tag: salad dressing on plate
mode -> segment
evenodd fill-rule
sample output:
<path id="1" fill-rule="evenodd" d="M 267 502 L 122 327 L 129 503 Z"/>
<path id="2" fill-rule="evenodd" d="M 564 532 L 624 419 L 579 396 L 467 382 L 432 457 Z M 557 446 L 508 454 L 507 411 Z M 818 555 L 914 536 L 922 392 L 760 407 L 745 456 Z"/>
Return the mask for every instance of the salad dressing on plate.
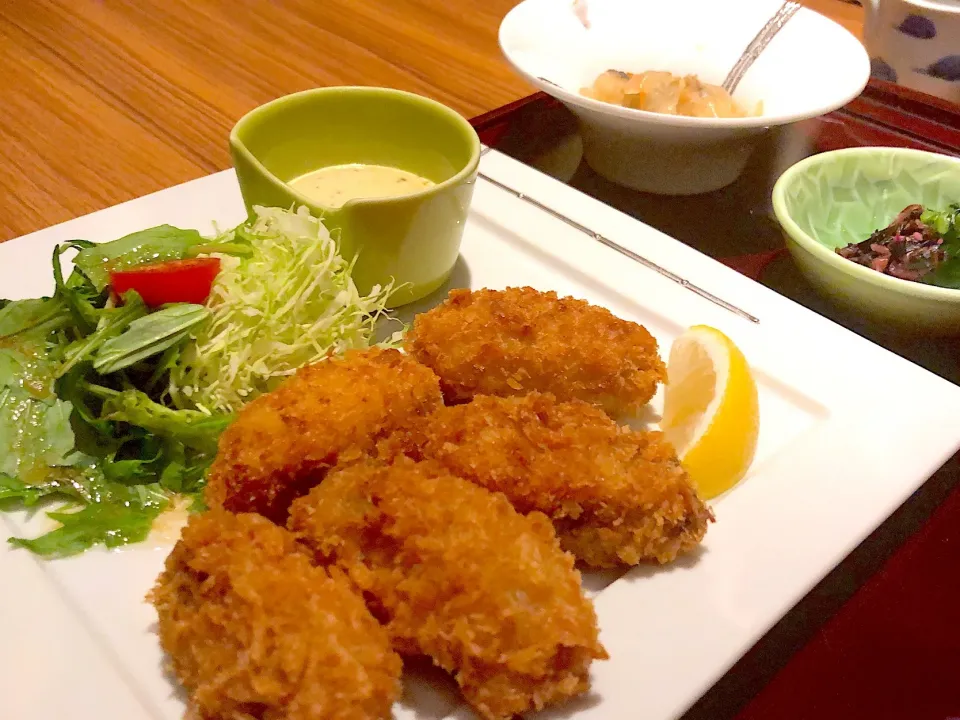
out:
<path id="1" fill-rule="evenodd" d="M 435 183 L 430 180 L 404 170 L 388 166 L 369 164 L 345 164 L 326 167 L 304 174 L 290 181 L 289 185 L 315 203 L 331 208 L 339 208 L 352 199 L 371 198 L 388 198 L 404 196 L 432 187 Z"/>

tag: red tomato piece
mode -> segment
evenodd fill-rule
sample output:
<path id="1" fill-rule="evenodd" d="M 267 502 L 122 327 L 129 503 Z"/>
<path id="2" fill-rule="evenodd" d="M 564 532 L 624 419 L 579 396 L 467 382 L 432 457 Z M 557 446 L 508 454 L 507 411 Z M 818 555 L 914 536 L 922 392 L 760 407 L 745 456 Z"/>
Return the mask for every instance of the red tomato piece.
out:
<path id="1" fill-rule="evenodd" d="M 220 272 L 220 258 L 196 258 L 146 264 L 110 272 L 110 279 L 112 290 L 119 295 L 134 289 L 148 306 L 153 307 L 169 303 L 181 302 L 199 304 L 203 304 L 209 296 L 215 276 Z"/>

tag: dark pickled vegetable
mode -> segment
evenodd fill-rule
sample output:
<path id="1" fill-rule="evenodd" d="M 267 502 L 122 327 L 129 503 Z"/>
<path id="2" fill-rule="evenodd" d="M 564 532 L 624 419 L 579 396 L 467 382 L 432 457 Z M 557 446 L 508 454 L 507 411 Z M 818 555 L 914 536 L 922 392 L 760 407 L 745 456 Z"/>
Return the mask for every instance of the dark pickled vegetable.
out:
<path id="1" fill-rule="evenodd" d="M 954 257 L 958 250 L 951 241 L 956 232 L 957 205 L 944 213 L 925 210 L 920 204 L 914 204 L 901 211 L 890 225 L 873 233 L 868 239 L 858 243 L 853 243 L 835 250 L 840 256 L 884 274 L 905 280 L 948 285 L 937 281 L 944 276 L 941 266 L 960 260 Z"/>

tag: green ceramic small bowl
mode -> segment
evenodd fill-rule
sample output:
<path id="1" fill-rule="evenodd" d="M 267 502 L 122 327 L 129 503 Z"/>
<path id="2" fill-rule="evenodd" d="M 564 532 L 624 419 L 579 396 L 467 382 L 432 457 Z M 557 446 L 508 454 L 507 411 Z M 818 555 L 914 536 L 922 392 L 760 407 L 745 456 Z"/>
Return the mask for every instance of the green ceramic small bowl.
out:
<path id="1" fill-rule="evenodd" d="M 309 90 L 285 96 L 254 109 L 238 122 L 230 134 L 230 150 L 248 213 L 254 205 L 287 207 L 305 205 L 332 231 L 340 230 L 340 253 L 346 258 L 356 257 L 353 279 L 361 293 L 393 280 L 399 288 L 389 303 L 392 308 L 424 297 L 444 283 L 455 264 L 473 192 L 480 153 L 480 140 L 471 125 L 455 111 L 427 98 L 392 89 L 360 87 L 334 87 Z M 351 200 L 338 209 L 319 206 L 286 184 L 305 173 L 325 167 L 353 163 L 393 166 L 433 181 L 436 185 L 404 197 Z"/>
<path id="2" fill-rule="evenodd" d="M 855 312 L 868 321 L 906 331 L 945 335 L 960 334 L 960 291 L 903 280 L 877 272 L 839 256 L 834 249 L 867 239 L 878 228 L 886 227 L 906 206 L 916 203 L 940 210 L 960 200 L 960 158 L 901 148 L 867 147 L 826 152 L 806 159 L 789 168 L 778 180 L 773 191 L 773 209 L 786 237 L 788 247 L 803 274 L 825 297 Z"/>

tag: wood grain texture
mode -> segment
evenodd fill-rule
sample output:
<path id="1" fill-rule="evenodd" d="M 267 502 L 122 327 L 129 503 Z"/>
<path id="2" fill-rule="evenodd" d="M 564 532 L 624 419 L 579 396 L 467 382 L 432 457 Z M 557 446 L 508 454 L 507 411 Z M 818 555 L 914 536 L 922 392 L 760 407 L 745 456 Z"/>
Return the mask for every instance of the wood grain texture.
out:
<path id="1" fill-rule="evenodd" d="M 533 91 L 502 61 L 495 36 L 500 21 L 516 0 L 197 0 L 0 0 L 0 198 L 0 241 L 228 167 L 227 134 L 245 112 L 275 97 L 311 87 L 342 84 L 390 86 L 430 96 L 470 117 L 510 102 Z M 806 0 L 808 5 L 836 19 L 859 34 L 863 10 L 838 0 Z"/>

